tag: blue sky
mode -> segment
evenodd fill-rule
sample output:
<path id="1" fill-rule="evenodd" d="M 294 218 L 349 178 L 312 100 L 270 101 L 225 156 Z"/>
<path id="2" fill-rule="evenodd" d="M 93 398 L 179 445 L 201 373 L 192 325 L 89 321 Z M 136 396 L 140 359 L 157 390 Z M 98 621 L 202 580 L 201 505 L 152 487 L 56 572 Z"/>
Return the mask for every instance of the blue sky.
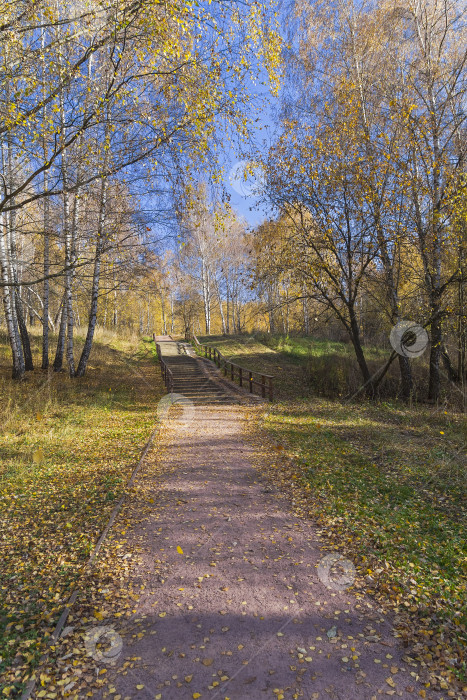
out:
<path id="1" fill-rule="evenodd" d="M 278 125 L 279 98 L 272 96 L 267 87 L 258 81 L 257 85 L 250 83 L 249 92 L 252 101 L 250 106 L 249 113 L 253 123 L 250 133 L 250 143 L 226 147 L 223 154 L 225 161 L 225 170 L 224 183 L 226 191 L 230 197 L 230 202 L 235 211 L 246 220 L 249 225 L 253 227 L 263 221 L 269 214 L 268 208 L 259 204 L 259 197 L 248 191 L 250 185 L 254 185 L 253 179 L 249 177 L 245 183 L 242 179 L 236 187 L 232 186 L 231 178 L 235 173 L 232 169 L 243 161 L 247 162 L 247 154 L 256 151 L 265 152 L 274 139 L 274 133 Z M 236 172 L 239 175 L 242 169 L 240 165 Z M 243 190 L 243 194 L 239 193 L 238 189 Z"/>

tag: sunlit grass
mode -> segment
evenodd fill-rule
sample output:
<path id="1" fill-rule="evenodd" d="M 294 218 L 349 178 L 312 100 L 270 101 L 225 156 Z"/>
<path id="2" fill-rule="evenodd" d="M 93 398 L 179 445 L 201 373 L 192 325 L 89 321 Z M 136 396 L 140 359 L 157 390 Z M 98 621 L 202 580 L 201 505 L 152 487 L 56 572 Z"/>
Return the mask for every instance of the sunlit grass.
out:
<path id="1" fill-rule="evenodd" d="M 378 565 L 396 589 L 386 589 L 396 605 L 413 610 L 414 617 L 430 621 L 429 627 L 445 639 L 444 649 L 455 659 L 467 642 L 467 511 L 466 494 L 467 478 L 465 437 L 467 424 L 464 416 L 422 407 L 415 410 L 403 405 L 373 404 L 366 402 L 346 407 L 334 401 L 314 400 L 284 402 L 269 408 L 264 425 L 293 458 L 296 465 L 296 476 L 305 493 L 314 516 L 323 523 L 329 535 L 363 562 L 367 561 L 371 573 Z M 462 678 L 464 674 L 460 662 L 454 669 Z"/>
<path id="2" fill-rule="evenodd" d="M 164 390 L 149 347 L 134 338 L 122 338 L 113 333 L 98 331 L 86 375 L 81 379 L 70 379 L 66 373 L 33 371 L 20 383 L 10 379 L 9 352 L 5 342 L 0 344 L 0 390 L 3 400 L 0 409 L 2 432 L 0 444 L 0 527 L 2 534 L 2 563 L 0 579 L 3 615 L 0 619 L 0 674 L 5 673 L 5 687 L 20 690 L 41 652 L 103 528 L 115 503 L 121 495 L 143 447 L 156 423 L 156 405 Z M 41 339 L 33 335 L 33 346 L 37 358 Z M 77 354 L 84 337 L 77 336 Z"/>
<path id="3" fill-rule="evenodd" d="M 335 372 L 336 386 L 346 377 L 338 372 L 349 366 L 333 362 L 331 358 L 351 358 L 352 349 L 344 344 L 305 338 L 258 338 L 238 336 L 203 339 L 244 364 L 276 375 L 275 386 L 279 401 L 264 409 L 263 426 L 283 449 L 280 453 L 292 458 L 292 465 L 278 472 L 285 488 L 299 488 L 307 512 L 320 523 L 330 539 L 350 555 L 363 573 L 371 576 L 373 593 L 410 617 L 411 634 L 418 640 L 432 639 L 429 654 L 443 657 L 439 667 L 465 680 L 465 653 L 467 642 L 467 466 L 466 461 L 467 421 L 465 414 L 422 404 L 410 406 L 394 399 L 374 402 L 364 400 L 348 403 L 335 391 L 335 400 L 316 396 L 316 385 L 304 390 L 305 367 L 310 361 L 315 368 L 314 380 L 321 381 L 321 387 L 333 388 L 329 375 Z M 380 362 L 383 350 L 373 349 L 367 355 Z"/>

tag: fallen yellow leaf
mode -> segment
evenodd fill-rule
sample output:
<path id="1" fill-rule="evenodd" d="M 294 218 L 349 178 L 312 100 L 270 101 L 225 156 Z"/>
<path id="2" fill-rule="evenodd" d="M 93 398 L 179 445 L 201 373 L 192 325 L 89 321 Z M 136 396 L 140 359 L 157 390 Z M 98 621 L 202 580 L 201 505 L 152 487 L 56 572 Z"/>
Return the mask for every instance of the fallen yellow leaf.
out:
<path id="1" fill-rule="evenodd" d="M 43 461 L 44 457 L 44 456 L 42 448 L 38 448 L 38 449 L 34 451 L 32 456 L 33 458 L 33 462 L 35 463 L 39 463 Z"/>

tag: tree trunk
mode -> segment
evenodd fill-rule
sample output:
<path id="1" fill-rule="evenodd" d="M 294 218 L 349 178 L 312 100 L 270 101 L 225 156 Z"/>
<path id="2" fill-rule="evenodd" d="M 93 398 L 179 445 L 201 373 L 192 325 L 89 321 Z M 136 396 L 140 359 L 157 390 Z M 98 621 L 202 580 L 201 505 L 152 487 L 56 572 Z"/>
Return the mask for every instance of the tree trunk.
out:
<path id="1" fill-rule="evenodd" d="M 65 300 L 65 296 L 63 296 L 61 307 L 61 316 L 55 357 L 53 365 L 53 370 L 57 372 L 61 371 L 63 367 L 63 362 L 65 351 L 66 329 L 66 320 L 67 310 Z"/>
<path id="2" fill-rule="evenodd" d="M 74 305 L 74 311 L 75 323 L 78 328 L 81 326 L 81 321 L 80 317 L 78 301 L 78 297 L 76 293 L 75 292 Z"/>
<path id="3" fill-rule="evenodd" d="M 374 224 L 382 263 L 385 274 L 386 292 L 392 313 L 392 323 L 399 321 L 399 304 L 398 287 L 394 275 L 394 255 L 391 260 L 388 245 L 388 236 L 382 225 L 380 195 L 380 185 L 376 184 L 373 177 L 373 192 L 376 196 L 374 200 Z M 352 31 L 354 72 L 359 88 L 361 103 L 361 116 L 365 131 L 365 142 L 368 160 L 372 163 L 375 155 L 367 114 L 365 92 L 358 56 L 360 52 L 356 47 L 355 36 Z M 401 383 L 401 393 L 403 398 L 407 400 L 413 395 L 413 383 L 412 372 L 409 358 L 399 354 L 399 364 Z M 360 294 L 360 325 L 362 329 L 362 339 L 364 338 L 363 313 L 363 298 Z"/>
<path id="4" fill-rule="evenodd" d="M 96 251 L 94 264 L 90 311 L 89 318 L 88 328 L 84 346 L 81 355 L 75 374 L 76 378 L 84 376 L 90 355 L 94 335 L 96 326 L 97 318 L 99 287 L 100 273 L 101 252 L 99 249 L 100 241 L 96 246 Z"/>
<path id="5" fill-rule="evenodd" d="M 350 305 L 348 307 L 349 312 L 350 324 L 349 334 L 355 351 L 357 361 L 365 384 L 367 384 L 366 389 L 366 393 L 370 398 L 374 398 L 374 388 L 369 370 L 364 353 L 361 342 L 358 320 L 355 313 L 355 309 Z"/>
<path id="6" fill-rule="evenodd" d="M 73 310 L 72 285 L 72 236 L 70 224 L 69 194 L 66 183 L 64 187 L 63 199 L 64 211 L 65 256 L 65 263 L 66 267 L 65 276 L 65 299 L 67 330 L 66 354 L 70 378 L 74 376 L 75 372 L 73 338 L 74 327 Z"/>
<path id="7" fill-rule="evenodd" d="M 0 269 L 3 286 L 3 304 L 8 336 L 12 353 L 12 375 L 13 379 L 20 379 L 24 376 L 25 370 L 23 351 L 18 332 L 15 315 L 15 306 L 13 301 L 14 295 L 10 286 L 8 251 L 5 239 L 7 226 L 3 225 L 0 229 Z M 0 223 L 4 223 L 4 216 L 2 216 Z"/>
<path id="8" fill-rule="evenodd" d="M 62 154 L 61 164 L 63 185 L 63 220 L 65 251 L 65 299 L 67 331 L 66 342 L 66 353 L 70 378 L 74 376 L 75 372 L 73 338 L 74 325 L 73 310 L 72 285 L 73 274 L 72 270 L 74 261 L 73 259 L 74 253 L 73 229 L 74 221 L 71 220 L 70 203 L 70 188 L 68 168 L 68 155 L 65 149 Z M 63 90 L 59 96 L 62 138 L 66 138 L 64 100 Z"/>
<path id="9" fill-rule="evenodd" d="M 440 364 L 442 341 L 442 331 L 441 322 L 437 314 L 438 309 L 432 305 L 432 311 L 434 318 L 431 325 L 431 338 L 430 361 L 428 400 L 430 401 L 437 402 L 439 398 L 440 386 Z"/>
<path id="10" fill-rule="evenodd" d="M 146 334 L 150 334 L 150 298 L 149 294 L 147 294 L 146 305 Z"/>
<path id="11" fill-rule="evenodd" d="M 203 257 L 202 262 L 202 285 L 203 299 L 205 322 L 205 327 L 206 335 L 209 335 L 211 331 L 210 306 L 210 290 L 209 271 Z"/>
<path id="12" fill-rule="evenodd" d="M 35 324 L 35 311 L 33 306 L 31 292 L 30 288 L 27 288 L 26 295 L 26 303 L 28 311 L 29 320 L 28 321 L 30 327 L 34 326 Z"/>
<path id="13" fill-rule="evenodd" d="M 269 322 L 270 334 L 274 334 L 276 331 L 274 307 L 274 292 L 272 284 L 268 284 L 268 297 L 267 301 L 268 305 L 268 316 Z"/>
<path id="14" fill-rule="evenodd" d="M 302 291 L 303 296 L 302 303 L 303 308 L 304 328 L 304 332 L 307 337 L 310 333 L 310 318 L 308 304 L 308 298 L 306 295 L 306 288 L 303 288 Z"/>
<path id="15" fill-rule="evenodd" d="M 219 305 L 219 309 L 221 318 L 222 332 L 223 335 L 226 335 L 226 324 L 223 307 L 219 286 L 217 279 L 215 281 L 215 286 Z"/>
<path id="16" fill-rule="evenodd" d="M 227 335 L 230 335 L 230 312 L 229 293 L 229 286 L 230 285 L 226 284 L 226 329 Z"/>
<path id="17" fill-rule="evenodd" d="M 84 376 L 92 347 L 93 338 L 95 330 L 97 318 L 99 287 L 101 256 L 101 240 L 98 236 L 94 263 L 93 278 L 91 296 L 91 302 L 88 327 L 86 338 L 75 375 L 76 377 L 80 377 Z"/>
<path id="18" fill-rule="evenodd" d="M 431 326 L 430 373 L 429 384 L 429 400 L 438 401 L 440 389 L 440 362 L 443 336 L 440 314 L 441 258 L 441 216 L 442 181 L 441 164 L 442 160 L 440 154 L 441 149 L 438 128 L 435 92 L 433 88 L 432 75 L 428 75 L 428 93 L 430 109 L 432 137 L 433 158 L 432 171 L 433 202 L 432 225 L 432 239 L 431 244 L 433 260 L 432 264 L 433 272 L 430 283 L 431 289 L 431 312 L 433 320 Z"/>
<path id="19" fill-rule="evenodd" d="M 18 289 L 15 293 L 15 299 L 16 315 L 24 354 L 25 368 L 26 371 L 32 371 L 34 368 L 29 336 L 24 318 L 23 309 Z"/>
<path id="20" fill-rule="evenodd" d="M 409 400 L 413 394 L 413 380 L 411 367 L 409 358 L 403 355 L 398 354 L 398 358 L 401 382 L 401 395 L 404 400 Z"/>
<path id="21" fill-rule="evenodd" d="M 466 375 L 466 363 L 467 341 L 467 329 L 464 323 L 465 305 L 465 293 L 466 275 L 464 254 L 465 238 L 467 241 L 465 226 L 462 230 L 463 235 L 458 250 L 458 264 L 460 276 L 458 286 L 458 305 L 457 326 L 456 330 L 457 336 L 457 372 L 460 379 L 464 382 Z"/>
<path id="22" fill-rule="evenodd" d="M 99 208 L 99 212 L 96 247 L 95 254 L 91 295 L 91 303 L 87 333 L 84 346 L 82 352 L 76 372 L 76 377 L 82 377 L 85 373 L 91 350 L 97 320 L 101 259 L 104 248 L 105 232 L 105 217 L 107 197 L 107 178 L 102 178 Z"/>
<path id="23" fill-rule="evenodd" d="M 44 200 L 43 223 L 44 227 L 43 236 L 43 243 L 44 247 L 43 254 L 43 273 L 44 277 L 43 290 L 43 306 L 42 329 L 42 359 L 41 366 L 43 370 L 47 370 L 49 366 L 49 330 L 48 326 L 49 306 L 49 294 L 50 286 L 48 277 L 50 270 L 50 201 L 47 195 L 48 189 L 48 172 L 45 168 L 43 176 L 43 184 L 45 196 Z M 47 157 L 47 143 L 44 137 L 43 144 L 44 162 Z M 44 32 L 42 31 L 41 44 L 44 49 Z M 47 115 L 47 108 L 44 106 L 44 120 Z M 43 74 L 45 82 L 45 67 L 43 62 Z"/>
<path id="24" fill-rule="evenodd" d="M 443 343 L 441 350 L 441 358 L 442 360 L 450 381 L 456 383 L 460 380 L 460 376 L 454 367 L 449 356 L 446 346 Z"/>
<path id="25" fill-rule="evenodd" d="M 232 283 L 231 294 L 231 300 L 232 322 L 232 329 L 234 334 L 236 333 L 237 325 L 236 315 L 235 294 L 235 282 Z"/>
<path id="26" fill-rule="evenodd" d="M 167 335 L 166 317 L 165 308 L 165 298 L 161 289 L 160 291 L 161 307 L 162 323 L 163 327 L 162 332 L 163 335 Z"/>
<path id="27" fill-rule="evenodd" d="M 114 287 L 113 294 L 113 305 L 112 324 L 114 328 L 117 328 L 118 322 L 118 303 L 117 288 L 115 274 L 114 272 L 113 279 L 113 283 Z"/>
<path id="28" fill-rule="evenodd" d="M 24 317 L 19 287 L 17 254 L 16 237 L 16 210 L 12 209 L 7 216 L 7 237 L 9 250 L 10 278 L 14 285 L 12 293 L 13 295 L 16 314 L 15 324 L 17 323 L 23 348 L 23 352 L 25 371 L 32 371 L 34 368 L 29 336 Z M 7 140 L 7 161 L 9 188 L 11 193 L 15 188 L 13 158 L 11 137 L 9 133 Z M 13 198 L 11 202 L 13 205 Z"/>

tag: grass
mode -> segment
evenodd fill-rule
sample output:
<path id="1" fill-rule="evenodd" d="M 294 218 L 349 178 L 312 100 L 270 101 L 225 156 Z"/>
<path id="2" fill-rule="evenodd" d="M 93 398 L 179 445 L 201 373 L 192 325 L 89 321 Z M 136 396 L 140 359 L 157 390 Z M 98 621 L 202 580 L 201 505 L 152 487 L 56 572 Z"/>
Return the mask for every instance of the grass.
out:
<path id="1" fill-rule="evenodd" d="M 199 338 L 200 343 L 215 346 L 227 357 L 249 368 L 263 371 L 274 376 L 274 390 L 276 398 L 283 399 L 290 397 L 308 397 L 314 394 L 329 396 L 342 396 L 357 391 L 361 384 L 360 376 L 355 364 L 354 354 L 352 346 L 346 343 L 306 338 L 260 334 L 237 336 L 203 336 Z M 370 371 L 374 371 L 383 364 L 388 355 L 383 348 L 367 348 L 366 353 Z"/>
<path id="2" fill-rule="evenodd" d="M 282 354 L 263 344 L 254 335 L 249 336 L 202 336 L 198 338 L 201 344 L 208 344 L 216 347 L 228 358 L 235 362 L 253 370 L 262 370 L 267 374 L 274 375 L 274 391 L 276 397 L 284 397 L 292 394 L 297 391 L 297 387 L 304 391 L 305 396 L 308 392 L 301 380 L 303 373 L 302 363 L 290 359 L 286 354 Z M 283 371 L 286 366 L 287 372 Z"/>
<path id="3" fill-rule="evenodd" d="M 294 360 L 299 362 L 310 357 L 310 356 L 315 358 L 335 354 L 353 357 L 354 353 L 353 347 L 349 343 L 327 340 L 311 337 L 303 337 L 261 334 L 259 337 L 260 341 L 276 351 L 287 355 L 293 363 Z M 385 357 L 386 351 L 384 348 L 377 348 L 373 346 L 367 346 L 364 351 L 369 360 L 380 360 Z"/>
<path id="4" fill-rule="evenodd" d="M 256 337 L 208 338 L 211 342 L 236 361 L 274 375 L 278 401 L 264 408 L 262 426 L 277 445 L 275 476 L 292 493 L 305 512 L 319 522 L 333 544 L 343 549 L 366 578 L 366 587 L 382 602 L 394 606 L 404 625 L 400 632 L 413 646 L 421 661 L 433 667 L 439 684 L 446 684 L 454 675 L 466 685 L 465 651 L 467 643 L 467 524 L 465 446 L 466 416 L 426 406 L 412 408 L 394 401 L 346 403 L 318 396 L 304 380 L 310 355 L 328 365 L 330 356 L 342 357 L 345 349 L 339 344 L 273 339 L 269 348 Z M 99 332 L 85 379 L 72 381 L 64 374 L 32 372 L 22 384 L 11 381 L 6 339 L 0 338 L 0 390 L 4 398 L 0 411 L 3 432 L 0 447 L 0 489 L 1 567 L 0 669 L 3 679 L 0 692 L 9 697 L 18 696 L 36 664 L 71 592 L 79 582 L 84 565 L 128 479 L 155 422 L 155 406 L 164 391 L 150 344 Z M 36 356 L 40 338 L 33 337 Z"/>
<path id="5" fill-rule="evenodd" d="M 248 335 L 228 336 L 200 336 L 200 342 L 218 347 L 228 357 L 245 366 L 274 375 L 275 396 L 280 399 L 319 396 L 335 399 L 361 394 L 363 380 L 355 358 L 352 344 L 314 338 L 257 333 Z M 428 353 L 411 363 L 414 382 L 414 402 L 426 400 L 427 387 Z M 398 362 L 394 361 L 377 388 L 378 398 L 382 400 L 397 397 L 400 390 L 400 379 Z M 392 351 L 388 340 L 387 346 L 365 346 L 364 351 L 370 373 L 375 374 L 384 366 Z M 462 391 L 449 380 L 441 367 L 441 402 L 447 406 L 462 409 Z"/>
<path id="6" fill-rule="evenodd" d="M 0 503 L 1 559 L 0 590 L 2 601 L 0 624 L 0 693 L 13 698 L 20 693 L 37 662 L 70 594 L 79 581 L 85 564 L 99 537 L 116 502 L 124 491 L 126 483 L 155 424 L 155 408 L 158 400 L 165 393 L 149 344 L 132 338 L 124 339 L 110 333 L 98 332 L 86 376 L 81 379 L 71 379 L 64 373 L 33 371 L 21 384 L 10 380 L 9 355 L 5 337 L 0 338 L 0 391 L 3 398 L 0 415 L 3 430 L 0 445 Z M 33 335 L 33 348 L 38 358 L 40 338 Z M 77 353 L 84 339 L 77 337 Z"/>
<path id="7" fill-rule="evenodd" d="M 393 401 L 347 403 L 318 396 L 303 386 L 306 367 L 310 357 L 324 359 L 322 370 L 325 374 L 329 355 L 347 352 L 340 344 L 302 339 L 271 338 L 267 346 L 254 337 L 208 338 L 225 354 L 248 366 L 275 374 L 276 393 L 279 400 L 265 409 L 262 424 L 277 446 L 278 454 L 289 457 L 274 474 L 284 487 L 292 489 L 296 503 L 301 497 L 303 510 L 320 523 L 330 539 L 349 553 L 367 580 L 367 588 L 406 619 L 404 635 L 409 636 L 424 663 L 436 661 L 439 683 L 444 684 L 454 677 L 467 684 L 465 653 L 467 646 L 467 554 L 466 449 L 467 423 L 465 415 L 423 405 L 412 407 Z"/>
<path id="8" fill-rule="evenodd" d="M 442 657 L 443 666 L 466 682 L 465 653 L 467 642 L 467 523 L 465 445 L 465 419 L 424 408 L 415 410 L 396 404 L 371 405 L 365 402 L 351 407 L 322 399 L 277 403 L 264 419 L 264 425 L 279 443 L 284 445 L 295 466 L 289 474 L 306 494 L 311 515 L 325 526 L 327 534 L 356 558 L 362 571 L 373 578 L 368 588 L 383 591 L 386 601 L 410 613 L 412 628 L 441 643 L 437 650 Z"/>

